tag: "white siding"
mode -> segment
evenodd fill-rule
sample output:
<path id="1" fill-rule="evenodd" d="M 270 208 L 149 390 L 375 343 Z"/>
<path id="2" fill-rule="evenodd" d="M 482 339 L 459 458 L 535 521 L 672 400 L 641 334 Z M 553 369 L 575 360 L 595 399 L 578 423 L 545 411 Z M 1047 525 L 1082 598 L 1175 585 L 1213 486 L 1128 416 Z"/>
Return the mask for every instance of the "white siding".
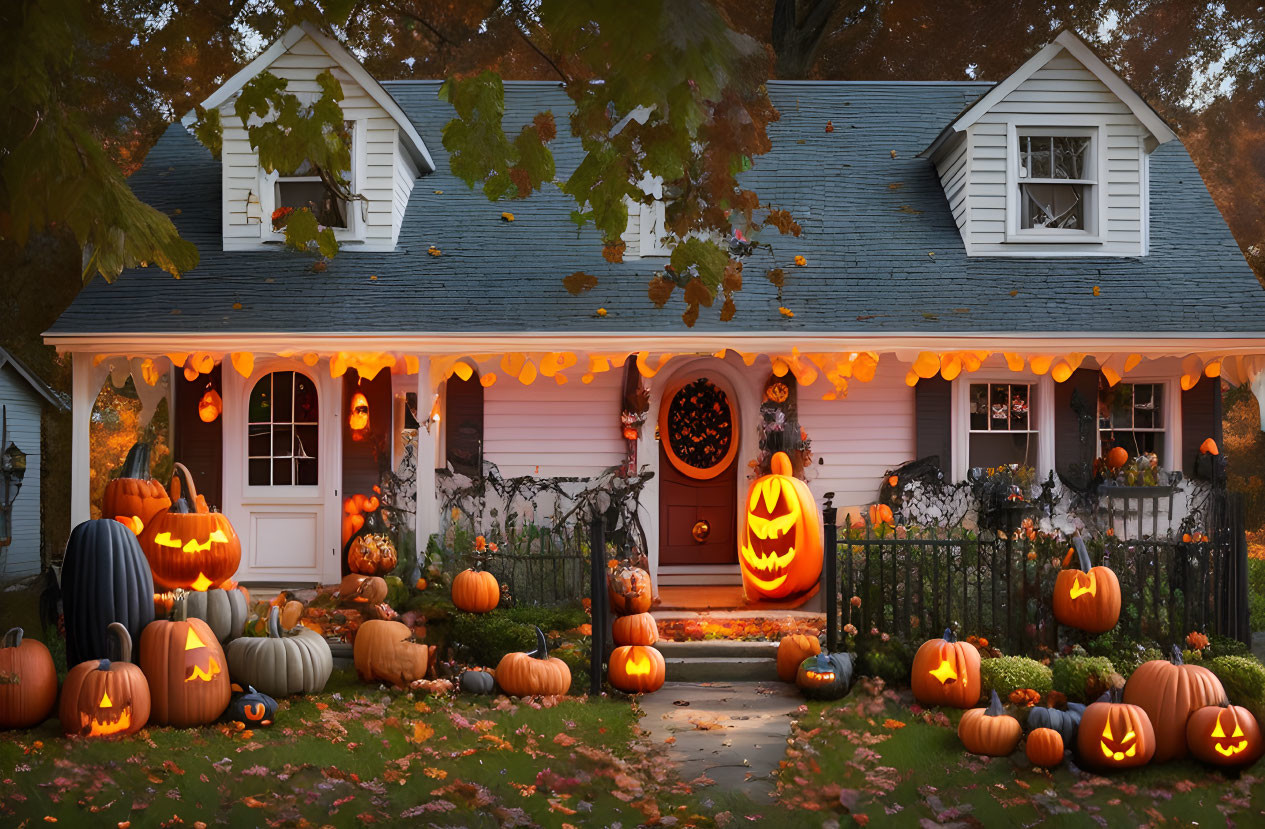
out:
<path id="1" fill-rule="evenodd" d="M 575 378 L 560 387 L 550 378 L 540 377 L 529 387 L 504 376 L 484 393 L 484 459 L 497 464 L 503 476 L 593 476 L 623 461 L 625 445 L 620 433 L 620 412 L 623 371 L 613 370 L 595 376 L 591 384 L 586 385 Z"/>
<path id="2" fill-rule="evenodd" d="M 1084 255 L 1139 256 L 1145 253 L 1143 171 L 1145 127 L 1125 104 L 1085 66 L 1063 50 L 970 126 L 965 137 L 937 160 L 937 170 L 970 254 L 975 255 Z M 1014 128 L 1055 128 L 1072 126 L 1097 128 L 1095 210 L 1101 209 L 1097 219 L 1098 243 L 1029 243 L 1007 239 L 1008 206 L 1015 213 L 1018 207 L 1007 202 L 1018 197 L 1012 178 L 1017 160 L 1010 142 Z"/>
<path id="3" fill-rule="evenodd" d="M 313 97 L 320 92 L 315 78 L 328 68 L 340 82 L 345 96 L 341 104 L 347 120 L 356 121 L 355 142 L 353 149 L 353 190 L 367 198 L 369 203 L 351 205 L 360 226 L 355 235 L 363 249 L 390 250 L 395 244 L 403 219 L 403 211 L 418 170 L 399 148 L 399 128 L 387 112 L 313 40 L 305 36 L 268 66 L 270 72 L 289 81 L 287 92 Z M 261 243 L 261 230 L 270 223 L 269 196 L 261 193 L 263 183 L 257 155 L 250 147 L 246 131 L 234 111 L 235 98 L 220 106 L 223 125 L 222 171 L 224 206 L 224 250 L 257 248 Z M 250 214 L 247 205 L 251 193 L 262 202 L 262 213 Z"/>
<path id="4" fill-rule="evenodd" d="M 905 369 L 890 361 L 881 365 L 878 373 L 870 383 L 851 382 L 847 398 L 831 401 L 822 400 L 814 388 L 801 389 L 799 397 L 799 421 L 811 440 L 814 460 L 811 470 L 806 470 L 810 488 L 820 504 L 825 492 L 835 492 L 833 503 L 840 508 L 840 521 L 846 508 L 866 505 L 876 500 L 884 472 L 914 458 L 916 450 L 914 390 L 904 384 Z"/>
<path id="5" fill-rule="evenodd" d="M 12 524 L 12 543 L 0 549 L 0 583 L 37 573 L 40 569 L 41 531 L 40 525 L 41 497 L 40 455 L 41 449 L 41 401 L 21 376 L 8 365 L 0 368 L 0 402 L 5 408 L 7 419 L 6 443 L 0 449 L 12 442 L 27 455 L 27 470 L 11 514 Z"/>

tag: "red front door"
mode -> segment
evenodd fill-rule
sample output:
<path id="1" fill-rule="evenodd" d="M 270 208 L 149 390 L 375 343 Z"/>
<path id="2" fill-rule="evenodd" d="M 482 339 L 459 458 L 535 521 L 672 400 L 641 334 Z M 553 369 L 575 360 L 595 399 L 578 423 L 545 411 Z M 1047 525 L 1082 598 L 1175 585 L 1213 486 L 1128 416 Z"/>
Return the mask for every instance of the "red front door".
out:
<path id="1" fill-rule="evenodd" d="M 705 377 L 698 377 L 670 389 L 664 399 L 660 420 L 660 564 L 669 566 L 736 564 L 737 441 L 739 437 L 737 411 L 729 394 Z"/>

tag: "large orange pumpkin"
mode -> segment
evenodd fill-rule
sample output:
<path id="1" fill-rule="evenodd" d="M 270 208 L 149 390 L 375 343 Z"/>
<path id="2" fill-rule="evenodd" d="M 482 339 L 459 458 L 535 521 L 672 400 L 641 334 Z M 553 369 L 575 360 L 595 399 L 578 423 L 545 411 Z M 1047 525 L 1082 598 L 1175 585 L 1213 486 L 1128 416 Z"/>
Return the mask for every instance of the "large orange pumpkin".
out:
<path id="1" fill-rule="evenodd" d="M 823 560 L 821 522 L 815 501 L 806 484 L 793 476 L 791 460 L 784 452 L 777 452 L 771 457 L 771 474 L 758 478 L 750 485 L 739 527 L 739 559 L 745 594 L 750 599 L 776 599 L 802 593 L 816 586 L 820 578 Z"/>
<path id="2" fill-rule="evenodd" d="M 494 575 L 486 571 L 471 568 L 458 573 L 453 581 L 451 594 L 454 605 L 460 610 L 476 613 L 486 613 L 496 608 L 500 600 L 500 586 Z"/>
<path id="3" fill-rule="evenodd" d="M 496 683 L 508 694 L 513 696 L 560 695 L 567 693 L 571 683 L 570 668 L 560 659 L 548 656 L 547 644 L 543 631 L 536 627 L 537 647 L 534 651 L 507 653 L 500 661 L 495 671 Z"/>
<path id="4" fill-rule="evenodd" d="M 780 679 L 785 682 L 795 682 L 800 665 L 804 660 L 821 652 L 821 644 L 819 638 L 802 634 L 785 635 L 780 641 L 777 652 L 777 672 Z"/>
<path id="5" fill-rule="evenodd" d="M 372 576 L 387 575 L 397 566 L 397 554 L 391 538 L 387 534 L 363 533 L 351 539 L 348 552 L 348 564 L 352 572 Z"/>
<path id="6" fill-rule="evenodd" d="M 645 570 L 634 566 L 626 562 L 621 562 L 610 574 L 608 580 L 608 592 L 613 612 L 617 615 L 629 615 L 647 612 L 650 608 L 653 600 L 650 576 Z"/>
<path id="7" fill-rule="evenodd" d="M 171 502 L 161 482 L 151 478 L 149 471 L 151 444 L 142 441 L 134 444 L 129 451 L 118 477 L 111 480 L 106 486 L 103 496 L 101 517 L 118 520 L 139 535 L 152 516 L 170 506 Z"/>
<path id="8" fill-rule="evenodd" d="M 69 671 L 63 686 L 59 708 L 59 717 L 64 734 L 97 737 L 128 734 L 138 731 L 147 724 L 150 712 L 150 693 L 145 675 L 137 665 L 130 663 L 132 646 L 127 628 L 117 622 L 109 624 L 108 631 L 115 639 L 119 660 L 94 659 L 79 663 Z"/>
<path id="9" fill-rule="evenodd" d="M 1093 634 L 1103 633 L 1115 627 L 1119 617 L 1121 605 L 1121 593 L 1118 578 L 1112 570 L 1104 566 L 1091 567 L 1085 544 L 1079 536 L 1072 536 L 1073 549 L 1064 561 L 1066 567 L 1074 551 L 1079 560 L 1080 569 L 1063 569 L 1057 576 L 1053 596 L 1053 615 L 1059 623 Z"/>
<path id="10" fill-rule="evenodd" d="M 1104 769 L 1130 768 L 1147 764 L 1156 753 L 1156 737 L 1151 720 L 1140 706 L 1119 702 L 1118 690 L 1089 706 L 1084 712 L 1077 734 L 1077 750 L 1081 762 L 1093 768 Z"/>
<path id="11" fill-rule="evenodd" d="M 139 662 L 148 680 L 153 717 L 156 723 L 185 727 L 206 724 L 218 719 L 230 702 L 231 690 L 225 655 L 210 626 L 200 619 L 188 618 L 184 596 L 175 600 L 173 621 L 157 620 L 149 624 L 142 633 Z"/>
<path id="12" fill-rule="evenodd" d="M 612 686 L 627 693 L 649 693 L 657 690 L 664 684 L 666 667 L 663 656 L 656 648 L 642 645 L 629 645 L 615 648 L 612 652 L 609 661 L 608 677 Z"/>
<path id="13" fill-rule="evenodd" d="M 25 728 L 44 722 L 56 703 L 58 684 L 56 670 L 49 650 L 43 643 L 32 639 L 24 639 L 22 627 L 14 627 L 6 633 L 0 646 L 0 729 Z"/>
<path id="14" fill-rule="evenodd" d="M 240 541 L 227 518 L 218 512 L 211 512 L 197 493 L 188 469 L 182 464 L 176 462 L 171 494 L 173 503 L 167 510 L 156 513 L 146 526 L 140 537 L 140 545 L 149 562 L 155 584 L 167 590 L 181 589 L 203 591 L 217 586 L 235 574 L 241 559 Z M 188 499 L 180 497 L 180 484 L 176 473 L 183 474 L 188 491 Z"/>
<path id="15" fill-rule="evenodd" d="M 1223 700 L 1220 704 L 1203 707 L 1195 711 L 1188 720 L 1186 730 L 1188 747 L 1193 756 L 1204 762 L 1224 767 L 1239 767 L 1251 765 L 1265 753 L 1265 746 L 1257 720 L 1249 710 L 1239 706 L 1232 706 Z"/>
<path id="16" fill-rule="evenodd" d="M 1006 713 L 995 689 L 991 694 L 990 705 L 986 708 L 973 708 L 965 712 L 959 723 L 958 734 L 965 748 L 971 753 L 992 756 L 1006 756 L 1012 753 L 1018 745 L 1022 733 L 1022 729 L 1017 719 Z"/>
<path id="17" fill-rule="evenodd" d="M 386 681 L 402 688 L 419 679 L 424 679 L 433 658 L 434 647 L 415 641 L 412 629 L 400 622 L 381 620 L 370 620 L 362 624 L 356 632 L 353 647 L 353 659 L 359 678 L 363 681 Z"/>
<path id="18" fill-rule="evenodd" d="M 970 708 L 978 702 L 982 693 L 979 651 L 974 645 L 957 641 L 951 629 L 946 629 L 943 638 L 925 641 L 915 654 L 911 674 L 911 685 L 915 698 L 925 705 L 946 705 L 962 708 Z"/>
<path id="19" fill-rule="evenodd" d="M 656 621 L 651 613 L 640 613 L 618 617 L 614 620 L 613 629 L 613 638 L 616 646 L 639 645 L 646 646 L 653 645 L 659 639 Z"/>
<path id="20" fill-rule="evenodd" d="M 1184 664 L 1180 648 L 1174 644 L 1171 662 L 1163 659 L 1148 661 L 1137 668 L 1127 682 L 1123 696 L 1124 702 L 1136 705 L 1145 710 L 1155 731 L 1155 763 L 1185 757 L 1187 753 L 1187 720 L 1195 710 L 1219 703 L 1227 697 L 1221 682 L 1210 670 L 1201 666 Z"/>

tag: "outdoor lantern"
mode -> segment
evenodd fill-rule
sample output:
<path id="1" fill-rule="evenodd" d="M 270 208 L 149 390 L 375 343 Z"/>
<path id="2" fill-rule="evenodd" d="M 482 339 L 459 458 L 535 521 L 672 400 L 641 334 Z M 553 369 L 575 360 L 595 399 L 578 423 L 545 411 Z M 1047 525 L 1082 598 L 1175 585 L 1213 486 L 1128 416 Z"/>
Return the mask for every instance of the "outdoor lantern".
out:
<path id="1" fill-rule="evenodd" d="M 10 526 L 10 517 L 12 506 L 19 492 L 26 469 L 27 462 L 26 455 L 11 441 L 0 457 L 0 546 L 7 545 L 11 539 Z"/>
<path id="2" fill-rule="evenodd" d="M 358 441 L 363 440 L 368 431 L 370 422 L 369 405 L 366 396 L 360 392 L 356 392 L 351 399 L 348 420 L 348 424 L 351 430 L 353 440 Z"/>
<path id="3" fill-rule="evenodd" d="M 208 384 L 204 393 L 198 403 L 198 413 L 202 423 L 212 423 L 219 417 L 222 411 L 222 398 L 212 385 Z"/>

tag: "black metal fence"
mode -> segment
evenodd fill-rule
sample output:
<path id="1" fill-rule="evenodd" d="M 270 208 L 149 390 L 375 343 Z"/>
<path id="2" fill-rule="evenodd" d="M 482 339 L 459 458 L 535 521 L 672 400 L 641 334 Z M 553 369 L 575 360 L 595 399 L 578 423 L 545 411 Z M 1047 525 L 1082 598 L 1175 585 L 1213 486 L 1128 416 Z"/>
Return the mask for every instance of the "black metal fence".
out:
<path id="1" fill-rule="evenodd" d="M 826 508 L 825 584 L 835 587 L 826 591 L 828 647 L 838 648 L 846 624 L 862 632 L 876 630 L 913 641 L 934 637 L 947 627 L 985 637 L 1008 653 L 1038 655 L 1084 635 L 1056 623 L 1052 614 L 1052 592 L 1068 546 L 1046 538 L 971 532 L 961 528 L 876 529 L 867 522 L 855 530 L 850 516 L 838 527 L 836 509 Z M 1207 543 L 1168 538 L 1129 540 L 1110 537 L 1090 541 L 1092 564 L 1110 566 L 1121 582 L 1122 609 L 1118 628 L 1136 640 L 1149 639 L 1165 645 L 1180 641 L 1191 630 L 1214 632 L 1242 639 L 1247 632 L 1246 554 L 1242 499 L 1232 495 L 1215 499 L 1208 518 L 1215 529 Z"/>

